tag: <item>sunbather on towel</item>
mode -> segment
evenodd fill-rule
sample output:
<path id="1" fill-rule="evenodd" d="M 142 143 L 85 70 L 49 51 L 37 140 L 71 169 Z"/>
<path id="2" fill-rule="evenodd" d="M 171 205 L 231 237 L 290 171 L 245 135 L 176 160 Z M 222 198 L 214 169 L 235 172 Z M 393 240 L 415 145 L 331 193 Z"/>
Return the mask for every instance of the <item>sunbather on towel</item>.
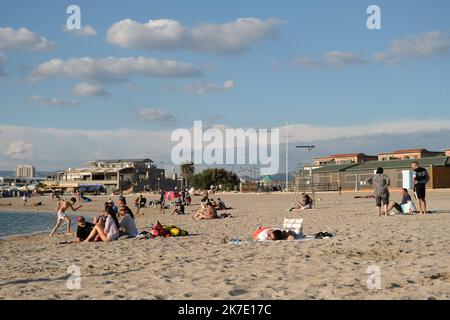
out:
<path id="1" fill-rule="evenodd" d="M 295 235 L 293 232 L 289 231 L 285 231 L 275 228 L 263 227 L 265 228 L 260 228 L 254 232 L 253 232 L 252 236 L 253 240 L 258 241 L 269 241 L 288 240 L 290 241 L 295 240 Z"/>

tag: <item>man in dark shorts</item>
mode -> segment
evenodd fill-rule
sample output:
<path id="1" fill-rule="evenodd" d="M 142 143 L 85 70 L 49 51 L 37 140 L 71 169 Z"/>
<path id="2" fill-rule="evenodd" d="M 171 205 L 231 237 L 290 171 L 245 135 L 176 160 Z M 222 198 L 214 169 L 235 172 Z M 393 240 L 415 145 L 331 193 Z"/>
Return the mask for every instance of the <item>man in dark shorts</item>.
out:
<path id="1" fill-rule="evenodd" d="M 85 240 L 89 236 L 91 232 L 94 227 L 94 224 L 87 222 L 86 222 L 84 217 L 80 216 L 78 217 L 77 218 L 77 225 L 78 223 L 77 232 L 77 242 L 81 242 Z"/>
<path id="2" fill-rule="evenodd" d="M 414 183 L 414 190 L 417 197 L 419 201 L 420 210 L 421 214 L 426 214 L 427 212 L 426 193 L 426 184 L 429 182 L 430 178 L 428 173 L 426 169 L 419 166 L 419 163 L 416 161 L 411 164 L 412 168 L 415 173 L 413 181 Z"/>
<path id="3" fill-rule="evenodd" d="M 377 170 L 375 175 L 367 180 L 366 183 L 373 186 L 374 190 L 374 194 L 376 201 L 376 206 L 378 209 L 378 213 L 380 217 L 382 214 L 382 207 L 386 217 L 388 214 L 388 209 L 390 193 L 389 192 L 390 181 L 389 177 L 384 174 L 384 169 L 380 167 Z"/>

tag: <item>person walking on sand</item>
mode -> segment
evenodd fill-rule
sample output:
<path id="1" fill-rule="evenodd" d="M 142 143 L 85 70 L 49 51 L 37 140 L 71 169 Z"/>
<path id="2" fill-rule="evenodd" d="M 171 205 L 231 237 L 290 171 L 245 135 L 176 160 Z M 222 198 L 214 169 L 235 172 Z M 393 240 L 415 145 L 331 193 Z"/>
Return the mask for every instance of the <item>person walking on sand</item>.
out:
<path id="1" fill-rule="evenodd" d="M 66 222 L 67 226 L 67 234 L 71 234 L 71 220 L 67 215 L 66 217 L 65 212 L 69 209 L 70 209 L 74 212 L 78 210 L 83 206 L 81 205 L 75 208 L 72 206 L 74 206 L 76 202 L 76 198 L 72 197 L 69 201 L 64 200 L 64 199 L 58 202 L 57 213 L 57 222 L 55 226 L 51 232 L 49 236 L 52 238 L 54 234 L 64 221 Z"/>
<path id="2" fill-rule="evenodd" d="M 412 168 L 415 173 L 413 178 L 414 188 L 415 193 L 419 201 L 420 211 L 422 215 L 427 213 L 426 190 L 426 186 L 430 179 L 428 172 L 425 168 L 420 167 L 418 162 L 414 161 L 411 165 Z"/>
<path id="3" fill-rule="evenodd" d="M 378 211 L 379 216 L 383 215 L 382 214 L 382 208 L 384 209 L 384 213 L 387 217 L 388 213 L 388 209 L 390 193 L 389 194 L 390 179 L 384 173 L 384 169 L 380 167 L 377 169 L 376 174 L 372 177 L 366 180 L 366 183 L 374 187 L 374 195 L 376 200 L 376 204 Z"/>
<path id="4" fill-rule="evenodd" d="M 23 197 L 22 198 L 23 202 L 23 206 L 26 207 L 27 205 L 27 201 L 28 199 L 26 194 L 24 193 Z"/>

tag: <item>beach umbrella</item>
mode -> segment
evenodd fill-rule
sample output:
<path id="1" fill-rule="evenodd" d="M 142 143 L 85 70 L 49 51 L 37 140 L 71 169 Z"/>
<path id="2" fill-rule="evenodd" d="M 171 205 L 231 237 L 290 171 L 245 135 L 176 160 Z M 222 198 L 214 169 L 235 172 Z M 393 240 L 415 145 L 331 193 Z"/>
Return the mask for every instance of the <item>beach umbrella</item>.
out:
<path id="1" fill-rule="evenodd" d="M 174 192 L 172 191 L 170 192 L 166 192 L 165 195 L 165 199 L 171 201 L 175 200 L 176 199 L 181 197 L 181 196 L 178 192 Z"/>

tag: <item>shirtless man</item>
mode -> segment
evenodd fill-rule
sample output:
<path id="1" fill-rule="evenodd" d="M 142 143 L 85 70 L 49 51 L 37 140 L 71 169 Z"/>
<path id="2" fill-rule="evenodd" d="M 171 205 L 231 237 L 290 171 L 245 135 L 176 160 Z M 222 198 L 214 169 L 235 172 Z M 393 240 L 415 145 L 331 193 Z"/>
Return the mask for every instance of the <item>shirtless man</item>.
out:
<path id="1" fill-rule="evenodd" d="M 76 202 L 76 198 L 72 197 L 70 201 L 62 200 L 58 202 L 57 213 L 57 222 L 55 226 L 51 232 L 49 236 L 52 237 L 57 230 L 64 221 L 66 222 L 67 226 L 67 235 L 71 234 L 71 219 L 67 216 L 65 215 L 65 211 L 69 209 L 70 209 L 74 212 L 78 210 L 83 206 L 81 205 L 76 208 L 72 207 Z"/>

